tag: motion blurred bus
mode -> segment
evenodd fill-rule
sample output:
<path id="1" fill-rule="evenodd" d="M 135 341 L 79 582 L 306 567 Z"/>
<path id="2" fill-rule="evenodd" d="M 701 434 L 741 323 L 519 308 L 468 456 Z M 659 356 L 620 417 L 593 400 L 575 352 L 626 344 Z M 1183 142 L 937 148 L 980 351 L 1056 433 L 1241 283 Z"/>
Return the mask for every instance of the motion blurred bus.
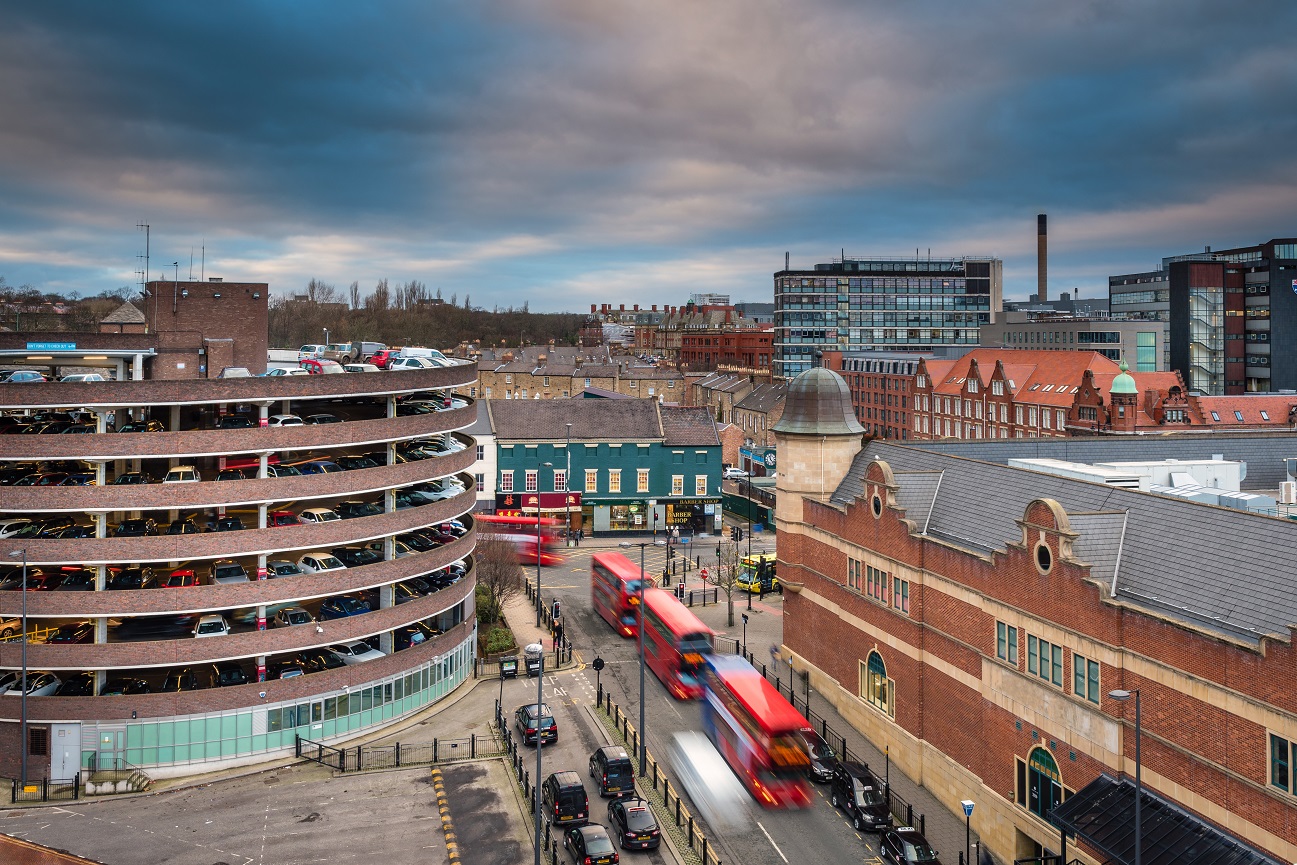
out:
<path id="1" fill-rule="evenodd" d="M 562 521 L 552 518 L 506 514 L 481 514 L 474 516 L 478 533 L 506 538 L 516 547 L 519 564 L 536 564 L 538 557 L 543 566 L 562 564 L 564 559 L 560 551 L 560 532 Z"/>
<path id="2" fill-rule="evenodd" d="M 704 688 L 702 711 L 704 732 L 756 800 L 766 808 L 801 808 L 812 804 L 808 776 L 810 761 L 805 740 L 800 732 L 808 723 L 770 683 L 745 660 L 736 656 L 714 654 L 709 657 L 703 674 Z"/>
<path id="3" fill-rule="evenodd" d="M 640 592 L 641 582 L 646 591 L 655 585 L 653 578 L 646 576 L 639 567 L 620 552 L 598 552 L 591 557 L 591 589 L 592 605 L 596 612 L 624 637 L 634 637 L 638 632 Z"/>
<path id="4" fill-rule="evenodd" d="M 708 657 L 712 656 L 714 633 L 671 593 L 661 589 L 653 588 L 644 590 L 644 606 L 642 618 L 645 663 L 663 683 L 674 697 L 680 700 L 698 699 L 702 695 L 701 675 Z"/>

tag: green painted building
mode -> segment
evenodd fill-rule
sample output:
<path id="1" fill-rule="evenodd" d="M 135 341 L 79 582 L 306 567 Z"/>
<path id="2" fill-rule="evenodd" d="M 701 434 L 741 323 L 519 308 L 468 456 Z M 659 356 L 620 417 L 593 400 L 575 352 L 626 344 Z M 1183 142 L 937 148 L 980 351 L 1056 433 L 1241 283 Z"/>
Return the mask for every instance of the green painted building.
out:
<path id="1" fill-rule="evenodd" d="M 683 532 L 715 532 L 720 530 L 722 455 L 718 431 L 707 407 L 665 406 L 653 399 L 609 399 L 601 400 L 492 400 L 489 408 L 496 449 L 496 510 L 514 510 L 567 519 L 571 528 L 604 534 L 650 532 L 678 528 Z"/>

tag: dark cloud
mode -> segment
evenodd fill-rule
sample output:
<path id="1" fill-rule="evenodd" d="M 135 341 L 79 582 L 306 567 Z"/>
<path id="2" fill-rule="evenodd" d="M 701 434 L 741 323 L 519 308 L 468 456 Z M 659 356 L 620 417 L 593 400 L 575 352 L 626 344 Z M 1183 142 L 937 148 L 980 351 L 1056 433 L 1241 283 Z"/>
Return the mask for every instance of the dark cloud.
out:
<path id="1" fill-rule="evenodd" d="M 844 246 L 861 254 L 923 249 L 1001 254 L 1011 275 L 1027 271 L 1035 212 L 1053 213 L 1058 266 L 1068 268 L 1069 224 L 1077 258 L 1070 272 L 1097 285 L 1131 256 L 1148 261 L 1205 243 L 1252 242 L 1293 230 L 1276 222 L 1293 211 L 1297 64 L 1283 37 L 1297 22 L 1297 7 L 1281 0 L 1259 0 L 1242 11 L 1222 0 L 1045 4 L 1016 0 L 978 4 L 852 2 L 560 3 L 276 3 L 82 3 L 7 5 L 0 19 L 0 270 L 10 281 L 98 290 L 128 281 L 139 244 L 133 223 L 148 220 L 172 260 L 207 238 L 218 261 L 288 290 L 313 275 L 339 283 L 415 277 L 491 306 L 530 294 L 533 308 L 575 308 L 635 291 L 678 303 L 691 290 L 729 290 L 740 297 L 763 298 L 785 249 L 818 261 Z"/>

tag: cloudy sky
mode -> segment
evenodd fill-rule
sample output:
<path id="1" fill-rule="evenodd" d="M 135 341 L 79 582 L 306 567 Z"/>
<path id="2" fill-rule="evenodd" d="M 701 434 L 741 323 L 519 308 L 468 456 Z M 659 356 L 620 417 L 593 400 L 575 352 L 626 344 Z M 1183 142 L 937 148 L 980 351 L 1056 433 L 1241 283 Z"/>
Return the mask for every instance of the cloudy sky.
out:
<path id="1" fill-rule="evenodd" d="M 1297 5 L 1288 0 L 1072 0 L 1066 3 L 837 0 L 422 2 L 93 2 L 0 5 L 0 274 L 11 284 L 87 295 L 135 282 L 145 241 L 136 223 L 152 224 L 152 277 L 178 259 L 183 279 L 206 244 L 206 273 L 291 292 L 313 277 L 338 285 L 417 279 L 481 306 L 530 304 L 533 310 L 582 310 L 593 302 L 683 303 L 692 291 L 727 292 L 736 300 L 768 301 L 786 250 L 798 268 L 841 255 L 997 255 L 1005 260 L 1006 297 L 1024 297 L 1035 288 L 1035 214 L 1050 215 L 1051 288 L 1099 296 L 1109 274 L 1154 269 L 1162 256 L 1297 235 Z"/>

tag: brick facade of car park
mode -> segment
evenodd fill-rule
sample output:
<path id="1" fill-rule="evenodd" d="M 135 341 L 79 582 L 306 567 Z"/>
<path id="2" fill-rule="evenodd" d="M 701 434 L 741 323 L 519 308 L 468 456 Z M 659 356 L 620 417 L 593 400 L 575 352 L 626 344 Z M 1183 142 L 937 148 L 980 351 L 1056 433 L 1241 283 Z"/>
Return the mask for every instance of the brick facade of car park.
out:
<path id="1" fill-rule="evenodd" d="M 92 436 L 38 436 L 16 435 L 0 436 L 0 460 L 123 459 L 168 456 L 194 457 L 227 455 L 239 451 L 334 448 L 359 449 L 392 441 L 401 441 L 432 435 L 471 424 L 476 416 L 472 406 L 431 414 L 349 421 L 344 424 L 307 424 L 277 427 L 110 434 L 102 440 Z"/>
<path id="2" fill-rule="evenodd" d="M 165 485 L 7 488 L 0 512 L 38 517 L 75 511 L 107 513 L 114 522 L 134 512 L 292 502 L 300 507 L 339 498 L 373 498 L 391 488 L 440 477 L 458 476 L 468 491 L 453 498 L 373 516 L 316 524 L 227 532 L 91 539 L 0 541 L 0 561 L 15 563 L 22 552 L 31 566 L 186 562 L 201 573 L 214 559 L 268 554 L 295 559 L 308 550 L 366 543 L 472 512 L 475 497 L 472 477 L 463 473 L 476 457 L 472 437 L 456 434 L 466 448 L 448 455 L 394 465 L 309 476 Z M 86 719 L 108 722 L 247 709 L 265 701 L 305 699 L 412 669 L 446 652 L 463 652 L 472 630 L 473 570 L 463 580 L 423 598 L 314 626 L 247 631 L 198 640 L 187 638 L 73 645 L 28 644 L 27 663 L 30 670 L 105 670 L 109 675 L 293 652 L 379 634 L 462 607 L 466 622 L 423 644 L 366 664 L 296 678 L 191 693 L 82 698 L 33 696 L 26 703 L 33 723 Z M 296 427 L 77 436 L 0 436 L 0 460 L 255 457 L 258 451 L 377 450 L 391 443 L 449 432 L 474 422 L 476 406 L 433 414 Z M 119 381 L 79 384 L 0 385 L 0 406 L 11 408 L 214 406 L 292 400 L 324 401 L 357 397 L 385 401 L 389 395 L 459 387 L 475 380 L 476 367 L 469 365 L 397 373 L 232 379 Z M 229 610 L 375 588 L 433 571 L 472 553 L 473 533 L 425 553 L 335 572 L 214 586 L 126 591 L 27 593 L 31 618 L 87 616 L 102 621 L 110 617 Z M 0 700 L 0 774 L 16 770 L 19 700 Z M 0 644 L 0 668 L 20 667 L 21 646 Z M 20 593 L 4 592 L 0 596 L 6 614 L 15 608 Z M 138 341 L 142 336 L 86 335 L 86 345 L 101 336 Z"/>
<path id="3" fill-rule="evenodd" d="M 29 592 L 27 599 L 28 616 L 33 617 L 110 617 L 183 612 L 206 613 L 293 600 L 304 600 L 368 589 L 432 572 L 467 556 L 474 548 L 475 532 L 470 530 L 464 537 L 427 552 L 338 571 L 300 574 L 289 577 L 259 580 L 252 573 L 250 582 L 175 588 L 158 588 L 96 592 Z M 426 514 L 403 531 L 435 524 L 435 517 Z M 11 659 L 5 653 L 14 646 L 0 643 L 0 667 L 10 666 Z M 276 532 L 310 531 L 311 525 L 273 530 Z M 5 596 L 6 617 L 13 600 Z M 300 541 L 292 550 L 305 549 Z M 398 513 L 405 515 L 417 509 L 407 509 Z M 452 505 L 454 499 L 437 504 Z M 324 549 L 339 545 L 325 543 Z M 198 574 L 205 580 L 202 567 Z"/>
<path id="4" fill-rule="evenodd" d="M 359 615 L 323 621 L 316 626 L 274 628 L 196 639 L 187 635 L 178 638 L 92 644 L 50 645 L 35 644 L 27 647 L 29 669 L 58 671 L 108 667 L 128 669 L 169 668 L 317 648 L 390 630 L 433 616 L 462 602 L 473 590 L 473 580 L 463 579 L 449 587 L 405 603 Z M 18 667 L 20 646 L 6 642 L 0 649 L 0 666 L 13 669 Z M 0 717 L 17 717 L 14 713 L 0 709 Z"/>
<path id="5" fill-rule="evenodd" d="M 150 375 L 155 380 L 171 379 L 216 378 L 225 366 L 245 367 L 255 375 L 265 371 L 268 354 L 268 286 L 264 283 L 157 281 L 146 284 L 144 299 L 140 303 L 151 330 L 162 337 L 162 352 L 151 362 Z M 184 341 L 192 334 L 201 334 L 206 356 L 190 356 Z M 185 368 L 178 369 L 175 362 L 186 357 Z M 171 340 L 182 351 L 169 351 Z M 206 373 L 198 372 L 205 363 Z"/>
<path id="6" fill-rule="evenodd" d="M 1140 690 L 1142 705 L 1142 764 L 1145 784 L 1205 819 L 1289 862 L 1297 856 L 1297 808 L 1292 797 L 1268 785 L 1267 736 L 1274 730 L 1297 742 L 1297 692 L 1290 686 L 1296 656 L 1293 640 L 1262 639 L 1259 648 L 1110 600 L 1071 549 L 1074 536 L 1059 505 L 1044 498 L 1028 503 L 1019 522 L 1022 537 L 1006 539 L 1003 549 L 979 551 L 930 535 L 897 504 L 890 468 L 875 460 L 865 472 L 865 493 L 843 508 L 803 499 L 801 522 L 816 531 L 780 535 L 780 577 L 786 584 L 784 637 L 796 665 L 811 668 L 811 686 L 879 747 L 888 746 L 891 762 L 953 807 L 964 797 L 978 801 L 973 828 L 1001 856 L 1027 855 L 1029 840 L 1058 851 L 1059 830 L 1019 804 L 1018 761 L 1028 761 L 1034 748 L 1046 748 L 1057 764 L 1065 790 L 1073 792 L 1104 772 L 1134 774 L 1134 701 L 1119 702 L 1107 695 L 1113 689 Z M 910 582 L 908 613 L 850 585 L 851 559 Z M 1027 670 L 1027 634 L 1063 647 L 1062 688 L 1049 684 Z M 1097 704 L 1073 693 L 1073 653 L 1100 662 L 1100 700 Z M 889 712 L 868 701 L 863 667 L 875 651 L 886 664 Z M 1016 665 L 997 658 L 997 621 L 1020 628 Z M 1040 549 L 1048 550 L 1050 569 L 1040 567 Z"/>

